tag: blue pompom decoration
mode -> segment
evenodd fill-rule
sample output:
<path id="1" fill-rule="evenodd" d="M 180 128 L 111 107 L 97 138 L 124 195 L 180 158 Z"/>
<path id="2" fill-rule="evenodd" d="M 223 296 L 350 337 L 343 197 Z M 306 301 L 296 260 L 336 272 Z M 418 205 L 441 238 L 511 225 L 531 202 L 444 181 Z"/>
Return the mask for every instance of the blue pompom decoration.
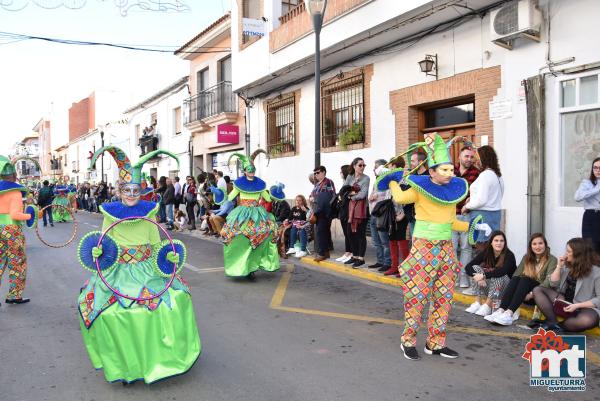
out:
<path id="1" fill-rule="evenodd" d="M 210 190 L 213 196 L 213 200 L 217 205 L 221 205 L 226 199 L 225 193 L 222 189 L 212 186 L 211 186 Z"/>
<path id="2" fill-rule="evenodd" d="M 28 205 L 25 209 L 24 213 L 29 215 L 30 213 L 31 217 L 30 219 L 26 221 L 26 227 L 32 229 L 36 227 L 38 220 L 38 213 L 39 209 L 36 206 L 32 205 Z"/>
<path id="3" fill-rule="evenodd" d="M 98 231 L 92 231 L 84 236 L 80 242 L 78 250 L 79 261 L 84 268 L 96 272 L 96 262 L 92 254 L 92 249 L 97 246 L 102 233 Z M 107 234 L 103 239 L 101 244 L 102 250 L 102 255 L 98 258 L 100 269 L 104 273 L 111 269 L 116 264 L 121 252 L 119 247 L 115 241 Z"/>
<path id="4" fill-rule="evenodd" d="M 401 182 L 403 177 L 403 169 L 395 169 L 381 175 L 377 178 L 376 185 L 377 191 L 385 191 L 390 190 L 389 185 L 392 181 Z"/>
<path id="5" fill-rule="evenodd" d="M 173 250 L 170 241 L 165 240 L 160 244 L 162 245 L 159 249 L 156 256 L 156 267 L 161 275 L 165 277 L 170 277 L 173 273 L 174 264 L 167 260 L 167 254 Z M 183 266 L 185 262 L 186 256 L 186 250 L 185 246 L 182 241 L 177 240 L 173 240 L 174 247 L 177 254 L 179 258 L 177 265 L 177 272 L 179 272 Z"/>

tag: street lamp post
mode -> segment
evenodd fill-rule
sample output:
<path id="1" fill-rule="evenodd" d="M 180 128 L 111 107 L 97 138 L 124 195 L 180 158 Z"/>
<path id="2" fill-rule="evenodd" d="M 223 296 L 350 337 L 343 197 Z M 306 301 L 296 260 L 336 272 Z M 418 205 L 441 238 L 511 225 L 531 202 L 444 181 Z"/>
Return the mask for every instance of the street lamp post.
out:
<path id="1" fill-rule="evenodd" d="M 104 154 L 102 154 L 101 165 L 101 182 L 104 182 Z M 102 131 L 100 132 L 101 140 L 101 148 L 105 147 L 104 146 L 104 131 Z"/>
<path id="2" fill-rule="evenodd" d="M 321 130 L 320 123 L 321 118 L 320 113 L 320 45 L 320 32 L 322 27 L 324 15 L 327 3 L 327 0 L 308 0 L 306 3 L 308 10 L 312 18 L 313 26 L 315 33 L 315 168 L 321 166 L 320 155 L 320 148 L 321 144 L 320 133 Z"/>

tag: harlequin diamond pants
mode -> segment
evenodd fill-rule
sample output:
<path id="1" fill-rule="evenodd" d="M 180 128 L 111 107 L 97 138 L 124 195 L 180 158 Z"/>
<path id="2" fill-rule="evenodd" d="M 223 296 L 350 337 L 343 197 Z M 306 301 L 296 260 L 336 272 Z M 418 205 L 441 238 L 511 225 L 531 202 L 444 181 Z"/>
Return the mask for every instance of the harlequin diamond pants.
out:
<path id="1" fill-rule="evenodd" d="M 0 227 L 0 282 L 5 271 L 8 270 L 9 280 L 9 292 L 6 299 L 22 298 L 21 297 L 25 287 L 27 270 L 27 264 L 25 250 L 25 238 L 20 226 L 16 225 L 5 225 Z"/>
<path id="2" fill-rule="evenodd" d="M 427 345 L 432 349 L 439 349 L 444 347 L 446 335 L 445 329 L 451 308 L 455 282 L 459 271 L 459 266 L 456 259 L 451 240 L 437 240 L 431 241 L 420 238 L 413 238 L 413 244 L 409 255 L 401 265 L 401 277 L 404 296 L 405 325 L 401 340 L 404 346 L 416 346 L 416 336 L 422 321 L 423 308 L 429 304 L 429 315 L 427 323 L 428 331 Z"/>

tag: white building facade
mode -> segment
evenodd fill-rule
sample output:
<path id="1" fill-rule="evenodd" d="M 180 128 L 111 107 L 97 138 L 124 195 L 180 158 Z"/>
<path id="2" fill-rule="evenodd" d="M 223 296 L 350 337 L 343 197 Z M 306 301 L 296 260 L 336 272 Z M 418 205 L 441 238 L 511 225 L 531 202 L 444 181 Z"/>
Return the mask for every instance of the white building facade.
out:
<path id="1" fill-rule="evenodd" d="M 182 104 L 189 95 L 188 90 L 188 76 L 179 79 L 171 85 L 163 89 L 144 101 L 128 109 L 124 112 L 128 122 L 126 139 L 127 143 L 120 146 L 129 156 L 133 164 L 145 154 L 157 149 L 167 150 L 177 155 L 180 161 L 179 168 L 176 161 L 162 154 L 146 163 L 143 170 L 147 175 L 151 175 L 157 179 L 161 176 L 172 177 L 189 175 L 191 171 L 190 158 L 190 132 L 183 124 Z"/>
<path id="2" fill-rule="evenodd" d="M 439 132 L 443 137 L 466 136 L 478 146 L 489 144 L 497 151 L 506 189 L 503 201 L 503 224 L 511 248 L 520 257 L 526 249 L 529 232 L 544 231 L 555 254 L 562 254 L 566 240 L 581 235 L 582 207 L 571 200 L 579 182 L 589 174 L 592 159 L 600 154 L 600 100 L 599 93 L 600 44 L 596 41 L 600 28 L 593 18 L 600 14 L 600 2 L 589 0 L 570 2 L 555 0 L 474 0 L 408 1 L 386 0 L 329 0 L 321 37 L 321 99 L 320 144 L 321 164 L 327 167 L 329 176 L 340 186 L 339 169 L 356 157 L 364 158 L 373 181 L 372 162 L 401 153 L 428 132 Z M 233 90 L 255 100 L 248 114 L 251 149 L 265 147 L 273 157 L 269 166 L 260 161 L 258 174 L 268 182 L 284 181 L 288 198 L 311 190 L 307 177 L 315 165 L 314 106 L 315 102 L 314 59 L 315 39 L 309 14 L 301 2 L 270 0 L 239 0 L 233 4 L 232 25 Z M 264 20 L 264 37 L 244 36 L 242 18 Z M 418 63 L 428 55 L 437 62 L 431 76 L 421 72 Z"/>

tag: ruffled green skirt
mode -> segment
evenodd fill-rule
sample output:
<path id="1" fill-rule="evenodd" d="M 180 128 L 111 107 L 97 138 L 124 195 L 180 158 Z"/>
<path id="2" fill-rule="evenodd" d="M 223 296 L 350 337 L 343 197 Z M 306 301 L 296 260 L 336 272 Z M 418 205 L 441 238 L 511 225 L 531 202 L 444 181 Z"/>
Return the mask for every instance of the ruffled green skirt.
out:
<path id="1" fill-rule="evenodd" d="M 94 274 L 79 296 L 80 325 L 84 343 L 93 366 L 97 369 L 103 369 L 106 380 L 110 382 L 119 381 L 129 382 L 143 380 L 148 383 L 184 373 L 190 369 L 201 353 L 201 343 L 197 328 L 191 297 L 186 286 L 177 278 L 172 287 L 158 300 L 141 304 L 125 299 L 117 299 L 101 282 L 97 274 Z M 134 264 L 118 264 L 115 269 L 108 273 L 106 278 L 109 283 L 123 293 L 133 296 L 148 297 L 164 288 L 165 279 L 154 274 L 152 268 L 152 264 L 150 260 Z"/>
<path id="2" fill-rule="evenodd" d="M 69 222 L 73 220 L 67 210 L 62 207 L 52 207 L 52 216 L 54 222 Z M 69 199 L 57 197 L 53 200 L 52 205 L 58 205 L 63 206 L 67 208 L 70 206 Z"/>
<path id="3" fill-rule="evenodd" d="M 228 216 L 222 231 L 222 235 L 225 240 L 224 253 L 225 275 L 236 277 L 246 276 L 260 269 L 267 271 L 274 271 L 279 269 L 279 255 L 274 240 L 277 227 L 273 217 L 264 208 L 257 206 L 237 206 Z"/>

